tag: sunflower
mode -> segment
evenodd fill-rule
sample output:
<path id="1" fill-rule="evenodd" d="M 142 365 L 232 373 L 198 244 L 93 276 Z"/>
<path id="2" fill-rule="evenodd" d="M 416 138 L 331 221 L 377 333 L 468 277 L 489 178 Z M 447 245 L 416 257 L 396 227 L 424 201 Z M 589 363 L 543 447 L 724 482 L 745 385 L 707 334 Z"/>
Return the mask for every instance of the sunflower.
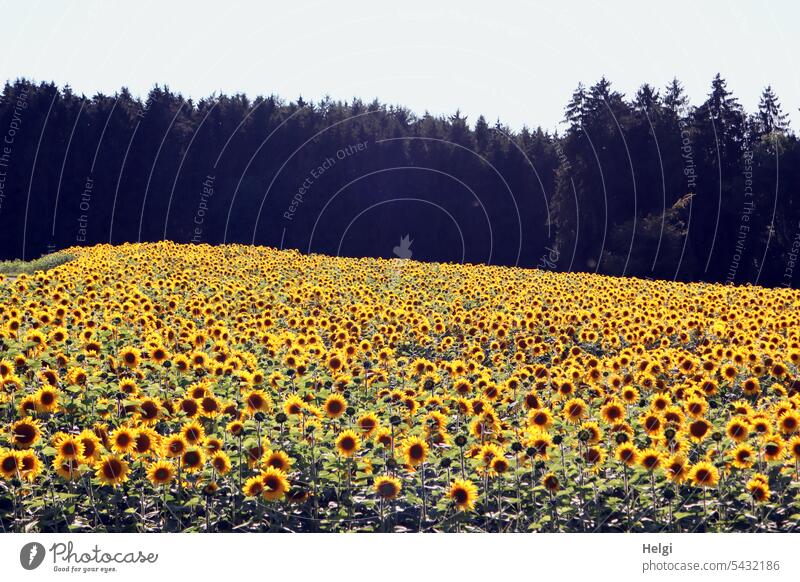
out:
<path id="1" fill-rule="evenodd" d="M 36 403 L 36 411 L 40 413 L 52 413 L 58 411 L 59 390 L 51 386 L 45 386 L 36 391 L 34 395 Z"/>
<path id="2" fill-rule="evenodd" d="M 201 448 L 191 447 L 186 450 L 181 457 L 179 466 L 189 473 L 193 473 L 202 470 L 205 462 L 205 453 Z"/>
<path id="3" fill-rule="evenodd" d="M 615 450 L 614 455 L 617 460 L 630 467 L 637 465 L 639 463 L 640 453 L 635 445 L 626 442 L 626 443 L 619 444 Z"/>
<path id="4" fill-rule="evenodd" d="M 700 443 L 708 437 L 711 433 L 712 426 L 708 421 L 703 418 L 699 418 L 688 424 L 686 431 L 691 441 L 695 443 Z"/>
<path id="5" fill-rule="evenodd" d="M 661 433 L 663 429 L 664 422 L 660 413 L 650 412 L 644 414 L 640 417 L 639 421 L 646 434 L 652 438 L 658 437 Z"/>
<path id="6" fill-rule="evenodd" d="M 554 472 L 550 472 L 542 476 L 541 483 L 544 488 L 551 493 L 557 492 L 560 488 L 560 483 L 557 477 Z"/>
<path id="7" fill-rule="evenodd" d="M 218 451 L 213 453 L 210 459 L 210 464 L 219 475 L 226 475 L 231 469 L 232 465 L 229 457 L 224 451 Z"/>
<path id="8" fill-rule="evenodd" d="M 126 378 L 119 381 L 118 387 L 119 391 L 128 396 L 135 396 L 139 393 L 139 389 L 135 380 L 131 378 Z"/>
<path id="9" fill-rule="evenodd" d="M 42 463 L 34 452 L 30 450 L 25 450 L 18 453 L 19 459 L 21 478 L 29 482 L 33 482 L 42 470 Z"/>
<path id="10" fill-rule="evenodd" d="M 110 435 L 111 450 L 118 454 L 126 454 L 134 451 L 136 446 L 136 441 L 137 431 L 128 427 L 122 426 L 112 432 Z"/>
<path id="11" fill-rule="evenodd" d="M 572 398 L 565 403 L 562 410 L 565 417 L 569 422 L 576 423 L 580 422 L 583 417 L 587 414 L 588 408 L 585 402 L 579 398 Z"/>
<path id="12" fill-rule="evenodd" d="M 505 473 L 509 470 L 510 466 L 508 460 L 503 456 L 497 456 L 491 461 L 490 468 L 493 475 L 501 475 Z"/>
<path id="13" fill-rule="evenodd" d="M 361 445 L 360 437 L 353 430 L 345 430 L 340 433 L 336 440 L 335 444 L 339 454 L 345 457 L 352 457 L 357 452 Z"/>
<path id="14" fill-rule="evenodd" d="M 625 416 L 625 408 L 621 403 L 615 400 L 612 400 L 603 406 L 600 411 L 601 417 L 604 421 L 610 424 L 615 424 L 623 420 Z"/>
<path id="15" fill-rule="evenodd" d="M 254 443 L 249 446 L 245 447 L 244 452 L 248 467 L 252 468 L 256 466 L 263 457 L 265 453 L 265 447 L 268 443 L 266 439 L 262 439 L 262 444 Z"/>
<path id="16" fill-rule="evenodd" d="M 130 369 L 134 369 L 138 367 L 141 361 L 141 352 L 139 349 L 132 347 L 125 347 L 120 351 L 119 356 L 120 361 L 122 362 L 124 366 Z"/>
<path id="17" fill-rule="evenodd" d="M 163 450 L 166 457 L 175 458 L 181 457 L 188 447 L 190 445 L 181 434 L 175 434 L 167 437 L 163 444 Z"/>
<path id="18" fill-rule="evenodd" d="M 175 467 L 171 462 L 162 459 L 149 464 L 147 468 L 147 478 L 154 486 L 163 485 L 167 485 L 174 479 L 176 472 Z"/>
<path id="19" fill-rule="evenodd" d="M 552 445 L 552 439 L 547 432 L 537 429 L 533 429 L 526 440 L 526 444 L 529 448 L 528 455 L 539 460 L 549 460 L 548 448 Z"/>
<path id="20" fill-rule="evenodd" d="M 191 363 L 195 370 L 199 370 L 205 367 L 208 359 L 206 354 L 200 351 L 193 351 L 190 356 Z"/>
<path id="21" fill-rule="evenodd" d="M 530 426 L 545 430 L 549 428 L 553 425 L 553 414 L 547 409 L 541 408 L 543 409 L 533 409 L 528 412 L 528 422 Z"/>
<path id="22" fill-rule="evenodd" d="M 704 461 L 700 461 L 692 466 L 688 474 L 688 480 L 692 482 L 695 486 L 705 488 L 712 488 L 716 486 L 719 480 L 719 471 L 715 466 L 708 462 Z"/>
<path id="23" fill-rule="evenodd" d="M 301 398 L 294 394 L 291 394 L 286 400 L 283 407 L 285 414 L 292 416 L 301 415 L 306 406 L 305 402 Z"/>
<path id="24" fill-rule="evenodd" d="M 739 469 L 748 469 L 753 466 L 756 461 L 756 453 L 753 447 L 747 443 L 740 443 L 731 451 L 732 463 L 733 466 Z"/>
<path id="25" fill-rule="evenodd" d="M 654 471 L 662 466 L 664 459 L 663 454 L 656 449 L 652 448 L 642 450 L 639 454 L 639 463 L 641 467 L 650 472 Z"/>
<path id="26" fill-rule="evenodd" d="M 771 435 L 764 440 L 762 448 L 764 459 L 769 462 L 773 462 L 782 459 L 785 451 L 784 442 L 782 438 L 776 435 Z"/>
<path id="27" fill-rule="evenodd" d="M 470 511 L 474 509 L 476 498 L 477 500 L 477 487 L 469 480 L 456 479 L 451 484 L 446 495 L 459 511 Z"/>
<path id="28" fill-rule="evenodd" d="M 622 399 L 626 404 L 630 405 L 638 402 L 639 398 L 639 393 L 637 389 L 631 386 L 626 386 L 621 392 Z"/>
<path id="29" fill-rule="evenodd" d="M 702 418 L 705 414 L 708 408 L 708 404 L 705 399 L 697 396 L 692 396 L 685 402 L 685 410 L 690 417 L 697 419 Z"/>
<path id="30" fill-rule="evenodd" d="M 586 449 L 583 454 L 583 459 L 589 471 L 596 473 L 600 471 L 606 458 L 606 452 L 601 447 L 591 446 Z"/>
<path id="31" fill-rule="evenodd" d="M 133 452 L 137 455 L 145 455 L 151 453 L 156 450 L 160 449 L 160 442 L 161 436 L 151 428 L 146 426 L 137 430 L 135 435 Z"/>
<path id="32" fill-rule="evenodd" d="M 127 462 L 121 458 L 115 455 L 107 455 L 102 457 L 96 466 L 95 470 L 98 480 L 103 484 L 116 486 L 126 481 L 128 477 L 129 467 Z"/>
<path id="33" fill-rule="evenodd" d="M 374 490 L 382 500 L 393 500 L 398 496 L 402 488 L 402 485 L 400 480 L 396 478 L 388 476 L 377 476 L 374 481 Z"/>
<path id="34" fill-rule="evenodd" d="M 726 433 L 730 439 L 736 442 L 742 442 L 748 439 L 750 432 L 749 422 L 740 418 L 733 418 L 726 424 Z"/>
<path id="35" fill-rule="evenodd" d="M 460 396 L 464 397 L 470 394 L 472 390 L 472 385 L 470 381 L 466 378 L 460 378 L 454 382 L 453 387 L 454 392 Z M 526 405 L 529 409 L 528 402 L 529 402 L 526 397 Z"/>
<path id="36" fill-rule="evenodd" d="M 170 354 L 166 349 L 161 346 L 155 346 L 150 352 L 150 359 L 155 363 L 161 365 L 165 362 L 170 358 Z"/>
<path id="37" fill-rule="evenodd" d="M 771 491 L 769 487 L 768 482 L 762 474 L 761 478 L 755 477 L 748 481 L 746 485 L 746 489 L 751 495 L 753 499 L 756 503 L 764 503 L 768 502 L 771 496 Z"/>
<path id="38" fill-rule="evenodd" d="M 33 394 L 29 394 L 21 399 L 18 405 L 18 409 L 19 415 L 25 417 L 29 416 L 33 416 L 36 411 L 37 402 Z"/>
<path id="39" fill-rule="evenodd" d="M 226 426 L 226 431 L 232 435 L 236 437 L 241 436 L 244 431 L 244 424 L 239 420 L 234 420 L 229 422 Z"/>
<path id="40" fill-rule="evenodd" d="M 56 450 L 56 454 L 62 458 L 68 460 L 82 461 L 84 456 L 84 446 L 82 441 L 78 435 L 70 435 L 63 433 L 59 433 L 53 437 L 53 445 Z"/>
<path id="41" fill-rule="evenodd" d="M 274 501 L 283 498 L 286 493 L 289 489 L 290 485 L 285 473 L 282 471 L 273 467 L 269 467 L 261 473 L 260 478 L 263 484 L 263 489 L 262 496 L 268 501 Z"/>
<path id="42" fill-rule="evenodd" d="M 57 456 L 53 461 L 52 465 L 54 470 L 58 476 L 67 481 L 75 481 L 79 479 L 81 475 L 80 468 L 80 464 L 77 460 L 71 459 L 64 459 L 63 457 Z"/>
<path id="43" fill-rule="evenodd" d="M 386 427 L 380 427 L 376 432 L 374 437 L 374 441 L 385 448 L 391 448 L 393 441 L 392 430 Z"/>
<path id="44" fill-rule="evenodd" d="M 197 399 L 188 396 L 183 398 L 178 401 L 177 406 L 178 410 L 183 413 L 186 417 L 191 418 L 196 417 L 199 413 L 201 409 L 200 404 Z"/>
<path id="45" fill-rule="evenodd" d="M 222 450 L 223 446 L 223 442 L 219 438 L 213 437 L 207 437 L 204 443 L 204 447 L 209 454 L 213 454 Z"/>
<path id="46" fill-rule="evenodd" d="M 778 417 L 777 422 L 778 430 L 785 435 L 793 435 L 800 427 L 800 414 L 799 414 L 793 410 L 789 410 Z"/>
<path id="47" fill-rule="evenodd" d="M 379 421 L 377 416 L 373 412 L 368 412 L 361 415 L 357 420 L 357 424 L 362 433 L 365 438 L 369 438 L 379 427 Z"/>
<path id="48" fill-rule="evenodd" d="M 329 396 L 325 401 L 323 406 L 326 414 L 331 418 L 337 418 L 344 414 L 347 407 L 347 402 L 341 395 L 334 393 Z"/>
<path id="49" fill-rule="evenodd" d="M 178 354 L 173 359 L 173 365 L 180 373 L 184 373 L 188 371 L 191 365 L 189 359 L 183 354 Z"/>
<path id="50" fill-rule="evenodd" d="M 142 399 L 138 403 L 137 418 L 140 423 L 147 424 L 154 424 L 158 422 L 162 412 L 162 404 L 159 398 L 153 397 L 147 397 Z"/>
<path id="51" fill-rule="evenodd" d="M 22 466 L 21 459 L 21 454 L 17 451 L 0 449 L 0 473 L 5 479 L 10 480 L 20 476 Z"/>
<path id="52" fill-rule="evenodd" d="M 755 396 L 759 394 L 761 389 L 760 384 L 758 378 L 752 377 L 747 379 L 742 382 L 742 390 L 746 395 L 751 396 Z"/>
<path id="53" fill-rule="evenodd" d="M 791 438 L 789 441 L 787 446 L 789 453 L 795 461 L 800 461 L 800 435 Z"/>
<path id="54" fill-rule="evenodd" d="M 679 406 L 672 405 L 669 406 L 663 411 L 662 416 L 665 423 L 673 428 L 679 429 L 684 425 L 685 419 L 685 415 L 683 411 Z"/>
<path id="55" fill-rule="evenodd" d="M 329 355 L 326 363 L 331 372 L 335 374 L 339 372 L 342 368 L 344 364 L 344 360 L 341 355 L 334 353 Z"/>
<path id="56" fill-rule="evenodd" d="M 247 479 L 243 486 L 243 492 L 246 497 L 254 498 L 257 497 L 263 493 L 265 489 L 263 481 L 261 476 L 255 476 Z"/>
<path id="57" fill-rule="evenodd" d="M 684 454 L 678 452 L 667 459 L 664 464 L 664 469 L 668 479 L 677 484 L 679 484 L 686 480 L 689 471 L 688 462 Z"/>
<path id="58" fill-rule="evenodd" d="M 181 428 L 180 432 L 186 442 L 190 445 L 198 445 L 202 444 L 206 437 L 204 427 L 198 422 L 192 421 L 184 424 Z"/>
<path id="59" fill-rule="evenodd" d="M 603 432 L 598 423 L 592 421 L 582 422 L 578 433 L 581 439 L 588 444 L 593 445 L 598 444 L 601 440 L 603 436 Z"/>
<path id="60" fill-rule="evenodd" d="M 663 413 L 672 403 L 670 398 L 668 394 L 656 394 L 651 397 L 650 406 L 652 410 Z"/>
<path id="61" fill-rule="evenodd" d="M 214 418 L 221 412 L 221 405 L 219 400 L 214 395 L 209 395 L 202 398 L 200 402 L 200 409 L 203 416 L 210 418 Z"/>
<path id="62" fill-rule="evenodd" d="M 4 359 L 0 361 L 0 377 L 4 378 L 9 376 L 13 374 L 15 369 L 15 364 L 8 360 Z"/>
<path id="63" fill-rule="evenodd" d="M 258 412 L 268 413 L 273 409 L 274 405 L 270 396 L 262 390 L 256 389 L 245 394 L 244 398 L 244 402 L 246 410 L 249 415 L 253 415 Z"/>
<path id="64" fill-rule="evenodd" d="M 266 467 L 273 467 L 287 473 L 291 470 L 292 460 L 285 452 L 279 451 L 267 450 L 262 459 L 262 465 Z"/>
<path id="65" fill-rule="evenodd" d="M 41 436 L 41 428 L 38 420 L 25 418 L 13 423 L 10 428 L 11 441 L 14 446 L 21 449 L 28 448 L 36 444 L 39 440 Z"/>
<path id="66" fill-rule="evenodd" d="M 415 467 L 425 462 L 429 451 L 429 446 L 424 440 L 418 437 L 409 437 L 403 442 L 402 449 L 402 453 L 406 460 L 406 464 Z"/>

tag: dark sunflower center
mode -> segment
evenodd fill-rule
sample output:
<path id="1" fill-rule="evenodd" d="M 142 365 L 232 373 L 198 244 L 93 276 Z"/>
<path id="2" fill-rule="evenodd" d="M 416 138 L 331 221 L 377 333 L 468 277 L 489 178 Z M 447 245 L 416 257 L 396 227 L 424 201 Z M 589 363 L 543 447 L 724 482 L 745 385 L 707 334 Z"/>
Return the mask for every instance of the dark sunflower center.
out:
<path id="1" fill-rule="evenodd" d="M 692 436 L 697 437 L 701 437 L 705 435 L 708 430 L 708 426 L 705 422 L 700 421 L 690 424 L 690 432 Z"/>
<path id="2" fill-rule="evenodd" d="M 106 462 L 103 466 L 103 473 L 106 478 L 111 479 L 116 479 L 122 472 L 122 464 L 117 460 L 113 459 Z"/>
<path id="3" fill-rule="evenodd" d="M 395 487 L 393 483 L 389 482 L 382 482 L 378 487 L 378 492 L 380 496 L 385 497 L 392 497 L 395 493 Z"/>
<path id="4" fill-rule="evenodd" d="M 22 424 L 15 428 L 15 436 L 18 443 L 23 444 L 30 444 L 34 440 L 36 432 L 34 426 Z"/>
<path id="5" fill-rule="evenodd" d="M 190 451 L 185 454 L 184 461 L 189 466 L 195 466 L 199 464 L 200 460 L 200 456 L 198 452 L 194 451 Z"/>

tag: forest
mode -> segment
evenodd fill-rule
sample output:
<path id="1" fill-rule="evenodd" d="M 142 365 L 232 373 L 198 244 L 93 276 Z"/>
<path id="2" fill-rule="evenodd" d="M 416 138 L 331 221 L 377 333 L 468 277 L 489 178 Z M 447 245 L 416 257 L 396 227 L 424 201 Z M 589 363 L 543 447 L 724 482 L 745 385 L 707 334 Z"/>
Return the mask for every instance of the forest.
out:
<path id="1" fill-rule="evenodd" d="M 747 112 L 717 74 L 702 104 L 691 105 L 677 78 L 661 89 L 645 84 L 632 96 L 622 95 L 604 78 L 565 97 L 564 123 L 557 133 L 527 127 L 517 130 L 481 117 L 471 121 L 457 109 L 451 116 L 418 115 L 401 106 L 378 102 L 285 100 L 277 96 L 215 95 L 196 101 L 158 85 L 142 101 L 124 88 L 114 95 L 79 96 L 70 87 L 22 79 L 6 82 L 0 102 L 0 259 L 32 258 L 69 246 L 163 240 L 209 244 L 238 243 L 354 257 L 403 257 L 426 261 L 483 263 L 661 279 L 795 287 L 799 279 L 795 270 L 800 243 L 800 145 L 774 90 L 764 88 L 757 111 Z"/>

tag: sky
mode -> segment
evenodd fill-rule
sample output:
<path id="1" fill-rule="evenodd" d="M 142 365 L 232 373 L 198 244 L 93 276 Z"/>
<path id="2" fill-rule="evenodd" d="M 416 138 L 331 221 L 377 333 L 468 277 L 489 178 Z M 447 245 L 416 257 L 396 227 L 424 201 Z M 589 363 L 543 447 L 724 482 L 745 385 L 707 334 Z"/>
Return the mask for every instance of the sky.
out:
<path id="1" fill-rule="evenodd" d="M 644 81 L 661 88 L 675 76 L 682 81 L 693 105 L 705 100 L 712 77 L 719 71 L 747 111 L 755 111 L 763 87 L 771 84 L 796 130 L 800 124 L 800 34 L 800 2 L 793 0 L 764 2 L 678 1 L 655 3 L 618 1 L 572 2 L 439 0 L 243 2 L 229 1 L 153 2 L 0 0 L 0 81 L 22 77 L 71 85 L 75 92 L 113 94 L 123 85 L 141 97 L 156 83 L 195 99 L 218 93 L 275 94 L 287 99 L 358 98 L 405 106 L 415 112 L 450 115 L 459 108 L 472 124 L 480 114 L 519 130 L 523 125 L 557 130 L 570 95 L 580 81 L 590 85 L 605 75 L 617 90 L 631 97 Z"/>

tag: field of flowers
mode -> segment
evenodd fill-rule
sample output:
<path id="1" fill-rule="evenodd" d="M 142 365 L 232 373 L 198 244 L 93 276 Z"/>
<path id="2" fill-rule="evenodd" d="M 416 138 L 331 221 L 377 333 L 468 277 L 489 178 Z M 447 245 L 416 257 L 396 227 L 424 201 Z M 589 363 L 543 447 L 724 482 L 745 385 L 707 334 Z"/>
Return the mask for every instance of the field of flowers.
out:
<path id="1" fill-rule="evenodd" d="M 51 270 L 0 281 L 0 526 L 7 531 L 797 531 L 800 518 L 800 291 L 664 282 L 484 266 L 428 264 L 399 260 L 333 258 L 248 246 L 189 246 L 164 243 L 68 249 L 77 258 Z"/>

